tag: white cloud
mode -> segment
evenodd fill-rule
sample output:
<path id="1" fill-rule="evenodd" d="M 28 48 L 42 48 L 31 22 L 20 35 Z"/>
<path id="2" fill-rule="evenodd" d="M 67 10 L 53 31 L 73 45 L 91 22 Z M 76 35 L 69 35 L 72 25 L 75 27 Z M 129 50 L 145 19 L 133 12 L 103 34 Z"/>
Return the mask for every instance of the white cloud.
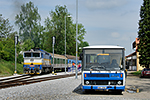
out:
<path id="1" fill-rule="evenodd" d="M 86 7 L 92 10 L 95 9 L 93 10 L 98 9 L 108 9 L 112 8 L 119 7 L 126 4 L 128 2 L 124 0 L 86 0 L 86 4 L 85 2 Z"/>
<path id="2" fill-rule="evenodd" d="M 120 37 L 120 34 L 116 32 L 112 32 L 114 33 L 111 33 L 111 35 L 113 38 L 117 38 Z"/>

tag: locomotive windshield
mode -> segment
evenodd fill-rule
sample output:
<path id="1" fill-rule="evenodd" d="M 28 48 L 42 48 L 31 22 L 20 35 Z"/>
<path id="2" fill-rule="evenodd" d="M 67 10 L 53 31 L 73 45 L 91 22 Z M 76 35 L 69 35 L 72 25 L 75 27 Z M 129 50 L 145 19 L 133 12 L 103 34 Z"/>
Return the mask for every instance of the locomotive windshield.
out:
<path id="1" fill-rule="evenodd" d="M 40 53 L 29 52 L 25 52 L 27 53 L 24 53 L 24 57 L 40 57 Z"/>
<path id="2" fill-rule="evenodd" d="M 33 53 L 33 57 L 40 57 L 40 53 Z"/>
<path id="3" fill-rule="evenodd" d="M 24 57 L 31 57 L 31 53 L 24 53 Z"/>
<path id="4" fill-rule="evenodd" d="M 110 49 L 104 49 L 102 50 L 85 50 L 85 53 L 84 58 L 85 62 L 84 69 L 82 70 L 89 71 L 91 70 L 92 71 L 115 71 L 122 70 L 123 68 L 123 50 L 118 50 L 114 49 L 116 50 Z"/>

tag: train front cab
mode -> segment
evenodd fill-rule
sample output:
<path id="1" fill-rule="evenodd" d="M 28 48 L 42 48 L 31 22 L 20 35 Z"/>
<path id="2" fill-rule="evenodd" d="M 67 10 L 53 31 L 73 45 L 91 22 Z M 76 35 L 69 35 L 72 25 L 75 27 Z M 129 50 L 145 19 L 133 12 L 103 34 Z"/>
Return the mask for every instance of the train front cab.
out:
<path id="1" fill-rule="evenodd" d="M 31 49 L 30 51 L 25 51 L 23 55 L 24 60 L 23 71 L 25 74 L 41 74 L 43 72 L 50 72 L 52 70 L 51 63 L 51 55 L 41 50 L 35 51 Z"/>
<path id="2" fill-rule="evenodd" d="M 82 89 L 85 91 L 91 90 L 100 91 L 115 91 L 121 93 L 125 90 L 125 71 L 124 65 L 125 67 L 124 58 L 124 48 L 100 48 L 102 47 L 94 49 L 90 48 L 87 48 L 83 49 L 82 60 L 82 79 L 81 81 L 82 85 Z M 110 64 L 113 63 L 113 59 L 117 59 L 117 61 L 118 65 L 114 65 Z"/>
<path id="3" fill-rule="evenodd" d="M 37 73 L 37 74 L 41 73 L 42 67 L 42 61 L 41 56 L 41 52 L 37 52 L 35 53 L 34 51 L 34 53 L 30 51 L 26 51 L 26 53 L 25 51 L 23 55 L 24 61 L 23 70 L 25 74 L 33 74 Z"/>

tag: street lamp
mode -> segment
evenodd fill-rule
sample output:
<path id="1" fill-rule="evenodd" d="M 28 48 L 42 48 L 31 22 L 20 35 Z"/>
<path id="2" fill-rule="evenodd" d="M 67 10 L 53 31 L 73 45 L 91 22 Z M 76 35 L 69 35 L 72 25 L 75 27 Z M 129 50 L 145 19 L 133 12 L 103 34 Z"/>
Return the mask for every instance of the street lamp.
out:
<path id="1" fill-rule="evenodd" d="M 15 75 L 17 72 L 17 50 L 16 46 L 18 43 L 18 37 L 15 33 Z"/>
<path id="2" fill-rule="evenodd" d="M 77 51 L 78 53 L 77 48 L 77 39 L 78 27 L 78 0 L 76 0 L 76 80 L 77 78 Z"/>
<path id="3" fill-rule="evenodd" d="M 65 57 L 66 57 L 66 15 L 65 17 Z M 66 72 L 66 58 L 65 59 L 65 74 Z M 67 16 L 67 17 L 71 17 L 72 16 Z"/>

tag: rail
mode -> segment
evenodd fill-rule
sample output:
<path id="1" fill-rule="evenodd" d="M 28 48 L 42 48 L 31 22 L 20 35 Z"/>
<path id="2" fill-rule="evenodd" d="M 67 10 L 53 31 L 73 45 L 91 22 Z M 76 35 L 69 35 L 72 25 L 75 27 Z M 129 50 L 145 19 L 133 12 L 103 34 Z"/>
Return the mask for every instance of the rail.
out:
<path id="1" fill-rule="evenodd" d="M 39 77 L 28 76 L 30 75 L 25 75 L 14 77 L 4 79 L 0 79 L 0 89 L 5 88 L 16 86 L 24 85 L 34 83 L 45 81 L 57 79 L 64 78 L 68 77 L 75 76 L 75 73 L 71 73 L 71 74 L 57 75 L 49 76 L 41 77 L 37 78 Z M 81 75 L 81 71 L 80 73 L 77 74 L 80 75 Z"/>

